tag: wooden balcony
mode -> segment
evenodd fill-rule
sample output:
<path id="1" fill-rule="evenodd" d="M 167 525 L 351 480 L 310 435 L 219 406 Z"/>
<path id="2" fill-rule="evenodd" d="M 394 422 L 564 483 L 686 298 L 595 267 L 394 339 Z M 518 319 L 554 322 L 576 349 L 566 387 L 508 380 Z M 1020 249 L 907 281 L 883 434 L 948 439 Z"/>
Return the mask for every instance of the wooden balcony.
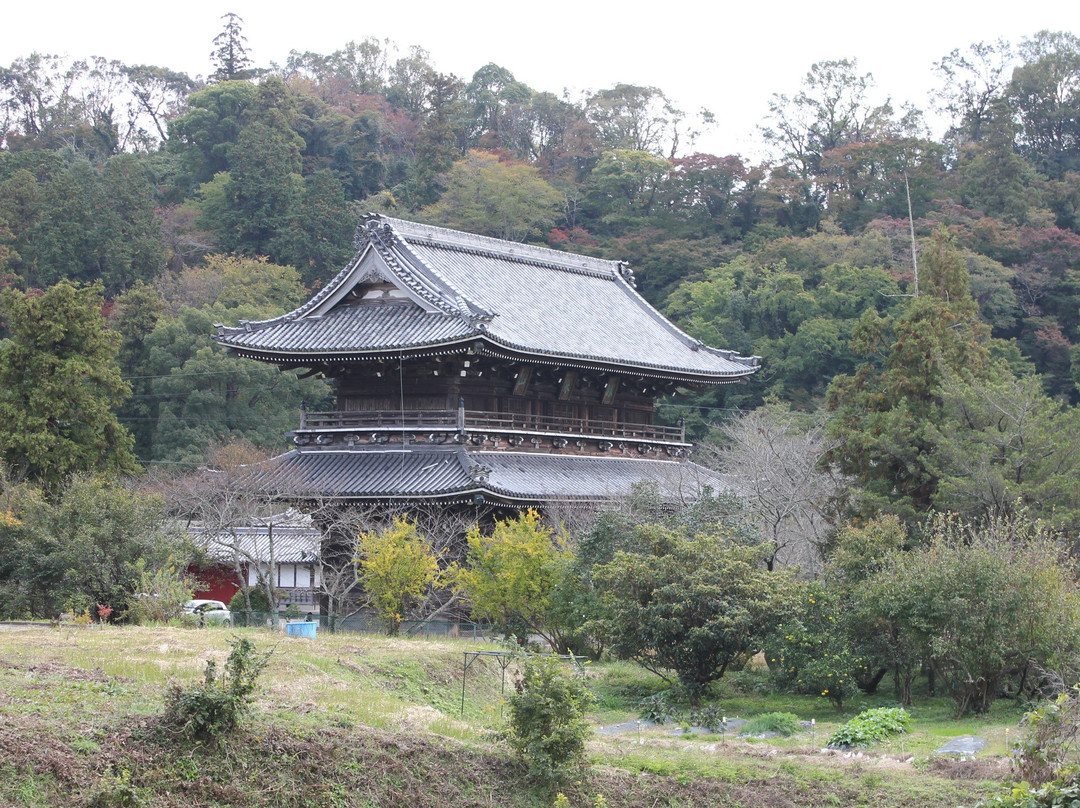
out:
<path id="1" fill-rule="evenodd" d="M 360 432 L 387 433 L 410 431 L 426 433 L 452 433 L 465 434 L 484 433 L 527 436 L 606 439 L 610 440 L 687 445 L 684 428 L 665 426 L 551 416 L 460 410 L 355 411 L 302 412 L 300 427 L 296 434 L 354 431 Z"/>

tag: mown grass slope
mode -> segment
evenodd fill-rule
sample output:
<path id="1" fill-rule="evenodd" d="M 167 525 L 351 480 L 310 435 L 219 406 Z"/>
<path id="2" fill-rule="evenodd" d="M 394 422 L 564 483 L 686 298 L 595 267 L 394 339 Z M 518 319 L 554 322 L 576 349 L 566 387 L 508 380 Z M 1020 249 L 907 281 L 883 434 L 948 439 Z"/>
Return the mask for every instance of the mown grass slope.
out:
<path id="1" fill-rule="evenodd" d="M 274 650 L 254 712 L 239 731 L 215 744 L 194 743 L 167 730 L 158 719 L 167 682 L 196 682 L 209 658 L 225 659 L 230 631 L 169 628 L 33 629 L 0 633 L 0 804 L 7 806 L 280 806 L 419 807 L 552 806 L 554 791 L 529 781 L 500 741 L 502 672 L 496 660 L 481 658 L 469 669 L 461 711 L 463 651 L 481 647 L 473 641 L 424 642 L 351 635 L 321 636 L 313 641 L 248 629 L 260 648 Z M 598 737 L 590 744 L 590 771 L 562 787 L 572 806 L 595 806 L 599 794 L 608 806 L 874 806 L 878 808 L 972 804 L 1009 771 L 1002 759 L 1004 731 L 1020 714 L 1006 709 L 979 722 L 949 722 L 944 705 L 931 701 L 916 709 L 916 732 L 862 757 L 821 752 L 823 737 L 843 720 L 819 700 L 753 695 L 752 674 L 723 682 L 716 693 L 732 716 L 786 709 L 817 721 L 816 729 L 784 739 L 746 739 L 733 735 L 676 737 L 670 725 Z M 614 663 L 588 666 L 589 685 L 598 693 L 597 726 L 634 718 L 637 699 L 661 685 L 631 665 Z M 990 751 L 976 762 L 934 760 L 928 753 L 943 737 L 974 731 L 991 739 Z"/>

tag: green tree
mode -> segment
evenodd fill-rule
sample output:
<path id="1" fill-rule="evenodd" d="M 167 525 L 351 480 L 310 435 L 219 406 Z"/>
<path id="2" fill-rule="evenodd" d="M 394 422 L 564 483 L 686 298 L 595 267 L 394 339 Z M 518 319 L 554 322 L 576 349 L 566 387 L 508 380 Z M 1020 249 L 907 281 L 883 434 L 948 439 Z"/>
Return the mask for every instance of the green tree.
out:
<path id="1" fill-rule="evenodd" d="M 684 282 L 672 293 L 667 311 L 682 327 L 708 344 L 721 345 L 745 354 L 768 356 L 755 389 L 741 394 L 744 406 L 757 406 L 769 394 L 802 407 L 821 399 L 833 376 L 855 372 L 859 359 L 850 342 L 862 315 L 868 311 L 887 313 L 898 305 L 899 285 L 888 267 L 877 263 L 880 257 L 869 234 L 859 239 L 821 234 L 813 239 L 784 240 L 784 246 L 753 256 L 744 254 L 716 268 L 705 270 L 704 279 Z"/>
<path id="2" fill-rule="evenodd" d="M 224 247 L 249 255 L 269 255 L 273 260 L 278 258 L 277 240 L 287 227 L 303 191 L 303 181 L 300 174 L 303 140 L 282 119 L 272 122 L 254 121 L 241 131 L 234 149 L 230 150 L 230 164 L 229 179 L 225 187 L 225 208 L 219 221 L 206 220 L 205 224 L 217 233 Z"/>
<path id="3" fill-rule="evenodd" d="M 454 573 L 454 588 L 469 598 L 473 618 L 492 621 L 505 630 L 530 632 L 540 635 L 555 649 L 561 651 L 566 647 L 559 627 L 550 620 L 555 592 L 570 572 L 574 554 L 551 528 L 543 523 L 537 511 L 529 510 L 513 518 L 497 520 L 490 535 L 484 535 L 476 524 L 466 534 L 468 547 L 467 566 L 457 568 Z"/>
<path id="4" fill-rule="evenodd" d="M 258 88 L 246 81 L 224 81 L 192 94 L 187 98 L 187 111 L 169 123 L 168 149 L 179 155 L 189 182 L 194 185 L 210 181 L 214 175 L 229 170 L 229 153 L 236 143 L 240 133 L 252 115 L 251 109 L 258 94 Z"/>
<path id="5" fill-rule="evenodd" d="M 908 707 L 911 702 L 911 684 L 921 665 L 921 658 L 911 636 L 902 630 L 896 608 L 895 592 L 889 591 L 887 580 L 878 575 L 895 554 L 908 546 L 907 530 L 896 515 L 885 515 L 861 524 L 848 523 L 837 531 L 828 547 L 828 558 L 823 577 L 828 593 L 840 610 L 833 629 L 839 631 L 848 647 L 863 660 L 855 675 L 859 685 L 865 692 L 873 692 L 882 678 L 891 668 L 897 700 Z"/>
<path id="6" fill-rule="evenodd" d="M 281 255 L 284 261 L 300 270 L 302 280 L 310 286 L 317 280 L 325 281 L 334 275 L 351 257 L 353 250 L 351 240 L 358 217 L 346 197 L 341 182 L 331 169 L 324 169 L 304 178 L 302 194 L 293 209 L 290 224 L 277 234 L 273 241 L 275 251 Z"/>
<path id="7" fill-rule="evenodd" d="M 242 31 L 243 19 L 231 11 L 220 18 L 226 22 L 224 28 L 213 40 L 214 50 L 211 54 L 211 61 L 215 68 L 212 78 L 217 81 L 243 80 L 253 78 L 257 72 L 252 69 L 252 61 L 248 55 L 246 44 L 247 40 Z"/>
<path id="8" fill-rule="evenodd" d="M 1018 146 L 1022 154 L 1029 157 L 1044 175 L 1058 179 L 1068 171 L 1080 168 L 1080 159 L 1077 155 L 1080 142 L 1080 37 L 1070 32 L 1054 32 L 1043 30 L 1021 43 L 1019 50 L 1024 63 L 1014 70 L 1008 89 L 1009 98 L 1021 124 Z"/>
<path id="9" fill-rule="evenodd" d="M 878 506 L 896 507 L 909 518 L 932 507 L 939 478 L 931 462 L 938 442 L 933 426 L 942 422 L 943 381 L 953 373 L 983 379 L 990 365 L 989 330 L 977 317 L 977 306 L 970 296 L 966 266 L 947 234 L 938 229 L 923 256 L 921 296 L 908 299 L 903 312 L 894 317 L 879 317 L 873 310 L 863 315 L 853 335 L 852 347 L 869 359 L 850 375 L 836 376 L 828 388 L 826 404 L 836 414 L 832 429 L 839 443 L 830 455 L 843 473 L 853 476 Z"/>
<path id="10" fill-rule="evenodd" d="M 79 288 L 65 281 L 36 296 L 8 288 L 0 296 L 0 309 L 9 337 L 0 343 L 0 457 L 16 475 L 52 486 L 76 472 L 133 473 L 138 470 L 132 451 L 133 437 L 118 421 L 113 411 L 130 392 L 130 386 L 122 379 L 117 359 L 121 336 L 107 328 L 102 315 L 102 286 Z"/>
<path id="11" fill-rule="evenodd" d="M 957 512 L 970 519 L 1001 518 L 1016 514 L 1018 507 L 1059 526 L 1073 530 L 1080 524 L 1075 488 L 1080 475 L 1080 409 L 1063 406 L 1045 394 L 1036 374 L 1017 378 L 1004 369 L 988 379 L 968 381 L 957 375 L 944 379 L 942 421 L 934 431 L 937 450 L 930 463 L 940 477 L 935 502 L 938 510 Z"/>
<path id="12" fill-rule="evenodd" d="M 165 247 L 155 201 L 144 158 L 126 154 L 116 156 L 97 166 L 79 154 L 46 154 L 36 161 L 18 161 L 33 167 L 14 170 L 1 184 L 0 217 L 11 230 L 11 244 L 17 255 L 8 259 L 8 265 L 25 287 L 45 287 L 63 280 L 87 283 L 101 281 L 110 294 L 128 287 L 138 279 L 149 280 L 161 270 L 165 261 Z"/>
<path id="13" fill-rule="evenodd" d="M 586 743 L 593 733 L 585 714 L 594 697 L 586 688 L 582 677 L 570 677 L 560 671 L 558 660 L 552 657 L 527 657 L 515 685 L 515 691 L 508 699 L 509 742 L 512 748 L 527 763 L 531 776 L 549 784 L 559 783 L 581 770 L 585 762 Z"/>
<path id="14" fill-rule="evenodd" d="M 563 197 L 540 176 L 538 169 L 523 164 L 500 161 L 494 154 L 473 150 L 464 159 L 455 163 L 447 176 L 447 187 L 438 202 L 422 211 L 422 216 L 431 222 L 508 240 L 521 241 L 542 239 L 555 221 Z"/>
<path id="15" fill-rule="evenodd" d="M 683 137 L 692 142 L 694 133 L 679 132 L 685 121 L 685 114 L 676 108 L 659 88 L 618 84 L 594 94 L 584 104 L 585 117 L 595 129 L 602 148 L 608 150 L 642 151 L 657 156 L 675 158 Z M 711 120 L 711 114 L 704 112 L 706 119 Z"/>
<path id="16" fill-rule="evenodd" d="M 51 618 L 69 609 L 94 611 L 96 604 L 111 606 L 118 617 L 133 603 L 144 575 L 152 575 L 189 556 L 181 538 L 165 520 L 163 501 L 156 496 L 132 491 L 115 481 L 76 474 L 67 484 L 53 491 L 51 501 L 30 485 L 16 490 L 11 498 L 11 520 L 0 524 L 0 574 L 4 579 L 4 600 L 2 606 L 5 615 Z"/>
<path id="17" fill-rule="evenodd" d="M 696 705 L 708 684 L 724 675 L 727 669 L 759 651 L 782 613 L 792 578 L 789 570 L 768 572 L 763 563 L 769 548 L 738 543 L 730 530 L 690 535 L 656 525 L 639 528 L 638 537 L 644 546 L 636 552 L 617 551 L 610 562 L 593 567 L 592 577 L 606 609 L 596 628 L 615 655 L 634 660 L 667 680 L 673 673 Z"/>
<path id="18" fill-rule="evenodd" d="M 955 702 L 958 714 L 986 712 L 1010 679 L 1021 692 L 1039 687 L 1034 671 L 1068 671 L 1080 646 L 1080 599 L 1073 562 L 1066 557 L 1057 537 L 1047 526 L 1023 513 L 1007 519 L 994 519 L 982 525 L 967 523 L 953 516 L 938 516 L 929 528 L 930 543 L 916 550 L 894 552 L 867 582 L 867 594 L 873 610 L 895 625 L 921 659 L 928 663 Z"/>
<path id="19" fill-rule="evenodd" d="M 167 309 L 144 340 L 146 369 L 141 375 L 151 376 L 147 398 L 140 400 L 147 412 L 133 417 L 150 418 L 154 427 L 145 450 L 152 459 L 200 463 L 208 446 L 239 437 L 261 448 L 282 448 L 285 434 L 296 422 L 302 400 L 315 409 L 327 405 L 329 390 L 325 382 L 314 378 L 304 379 L 265 364 L 230 356 L 211 340 L 215 323 L 233 323 L 240 319 L 258 320 L 276 316 L 299 304 L 306 296 L 295 269 L 261 260 L 213 254 L 204 266 L 187 270 L 164 285 Z M 166 316 L 175 307 L 175 316 Z"/>
<path id="20" fill-rule="evenodd" d="M 357 542 L 357 575 L 368 597 L 392 636 L 397 634 L 404 615 L 439 580 L 439 565 L 436 555 L 424 536 L 419 533 L 417 524 L 405 516 L 399 516 L 385 529 L 361 533 Z"/>
<path id="21" fill-rule="evenodd" d="M 670 162 L 642 150 L 616 149 L 602 154 L 589 176 L 586 200 L 591 213 L 610 233 L 619 234 L 638 226 L 653 215 L 662 198 L 664 187 L 672 167 Z"/>
<path id="22" fill-rule="evenodd" d="M 793 97 L 781 94 L 774 95 L 769 105 L 770 111 L 768 125 L 761 130 L 764 137 L 806 180 L 820 174 L 822 156 L 827 152 L 842 146 L 874 139 L 889 128 L 893 111 L 888 99 L 882 104 L 875 104 L 872 99 L 874 84 L 873 75 L 859 73 L 857 61 L 843 59 L 814 63 L 803 79 L 800 91 Z"/>
<path id="23" fill-rule="evenodd" d="M 824 697 L 833 703 L 838 711 L 843 709 L 843 704 L 860 690 L 860 680 L 867 680 L 872 660 L 861 654 L 861 648 L 851 641 L 844 624 L 847 604 L 833 595 L 827 586 L 819 582 L 812 582 L 800 588 L 797 613 L 780 624 L 773 635 L 766 641 L 764 652 L 773 680 L 790 691 Z"/>
<path id="24" fill-rule="evenodd" d="M 952 122 L 952 138 L 960 143 L 981 141 L 995 116 L 1000 113 L 1001 103 L 1008 81 L 1008 73 L 1013 64 L 1014 56 L 1012 45 L 1000 38 L 992 42 L 976 42 L 964 50 L 956 49 L 934 64 L 934 71 L 941 77 L 942 86 L 935 94 L 934 103 L 950 115 Z"/>

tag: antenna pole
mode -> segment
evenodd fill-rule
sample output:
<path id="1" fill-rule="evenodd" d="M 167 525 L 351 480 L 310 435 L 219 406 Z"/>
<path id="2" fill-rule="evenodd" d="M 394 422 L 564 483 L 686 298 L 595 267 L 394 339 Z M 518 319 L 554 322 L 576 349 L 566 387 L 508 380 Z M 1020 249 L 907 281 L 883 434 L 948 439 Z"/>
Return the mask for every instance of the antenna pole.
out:
<path id="1" fill-rule="evenodd" d="M 914 277 L 913 292 L 914 297 L 919 297 L 919 280 L 916 243 L 913 216 L 908 175 L 906 169 L 904 171 L 905 187 L 909 217 L 909 221 L 911 244 L 911 251 Z"/>

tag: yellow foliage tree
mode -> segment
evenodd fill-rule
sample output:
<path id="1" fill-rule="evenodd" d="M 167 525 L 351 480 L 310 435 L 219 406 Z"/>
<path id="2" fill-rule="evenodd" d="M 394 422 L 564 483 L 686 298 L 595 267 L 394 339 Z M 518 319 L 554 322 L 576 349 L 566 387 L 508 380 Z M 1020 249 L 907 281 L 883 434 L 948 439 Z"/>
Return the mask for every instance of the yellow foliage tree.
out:
<path id="1" fill-rule="evenodd" d="M 483 535 L 475 524 L 467 533 L 468 567 L 455 569 L 454 588 L 470 598 L 473 618 L 490 620 L 507 630 L 517 629 L 539 634 L 555 648 L 562 648 L 565 644 L 551 618 L 554 595 L 570 571 L 574 555 L 533 509 L 514 518 L 496 521 L 492 535 Z"/>
<path id="2" fill-rule="evenodd" d="M 417 524 L 406 515 L 396 517 L 389 528 L 362 533 L 359 537 L 357 549 L 358 575 L 371 603 L 385 624 L 390 635 L 397 635 L 404 613 L 433 586 L 439 581 L 440 573 L 437 555 L 417 528 Z"/>

